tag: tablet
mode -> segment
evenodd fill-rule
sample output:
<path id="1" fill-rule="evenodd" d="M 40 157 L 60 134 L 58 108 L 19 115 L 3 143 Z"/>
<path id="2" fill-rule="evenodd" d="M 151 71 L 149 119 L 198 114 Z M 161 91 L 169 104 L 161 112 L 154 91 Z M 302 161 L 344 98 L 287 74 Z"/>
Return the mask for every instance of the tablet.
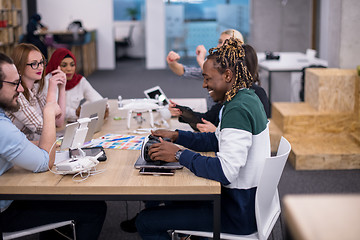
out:
<path id="1" fill-rule="evenodd" d="M 165 106 L 169 104 L 170 102 L 168 98 L 166 96 L 162 90 L 159 86 L 155 86 L 155 87 L 145 90 L 144 93 L 145 94 L 147 98 L 152 99 L 159 100 L 159 102 L 162 102 L 162 105 Z"/>
<path id="2" fill-rule="evenodd" d="M 80 126 L 80 124 L 77 120 L 77 122 L 67 124 L 65 130 L 65 131 L 62 142 L 60 148 L 61 151 L 72 147 L 74 143 L 74 139 L 77 131 Z M 87 130 L 85 138 L 83 143 L 80 143 L 81 145 L 91 140 L 94 134 L 97 121 L 98 121 L 98 117 L 92 117 L 94 118 L 90 118 L 90 122 L 87 125 Z"/>
<path id="3" fill-rule="evenodd" d="M 73 141 L 76 131 L 78 128 L 80 124 L 78 122 L 74 122 L 66 125 L 65 131 L 62 142 L 61 143 L 60 150 L 64 150 L 68 148 L 72 145 Z"/>
<path id="4" fill-rule="evenodd" d="M 107 101 L 109 99 L 105 98 L 97 101 L 91 102 L 90 102 L 83 104 L 81 107 L 80 113 L 80 117 L 78 118 L 86 118 L 84 117 L 92 118 L 97 116 L 98 118 L 95 129 L 95 133 L 96 132 L 100 131 L 104 121 L 104 117 L 106 109 Z"/>

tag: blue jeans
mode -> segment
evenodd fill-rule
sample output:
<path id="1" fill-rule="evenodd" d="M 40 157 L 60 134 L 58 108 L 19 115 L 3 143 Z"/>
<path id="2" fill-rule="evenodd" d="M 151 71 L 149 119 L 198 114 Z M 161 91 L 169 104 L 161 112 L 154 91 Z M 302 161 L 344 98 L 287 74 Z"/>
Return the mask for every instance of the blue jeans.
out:
<path id="1" fill-rule="evenodd" d="M 190 202 L 185 201 L 181 202 L 173 202 L 169 203 L 164 206 L 160 206 L 148 208 L 141 211 L 136 220 L 136 225 L 139 235 L 145 240 L 167 240 L 171 238 L 167 231 L 170 230 L 189 230 L 208 231 L 212 231 L 213 227 L 213 207 L 212 202 L 196 201 L 198 202 L 188 201 Z"/>

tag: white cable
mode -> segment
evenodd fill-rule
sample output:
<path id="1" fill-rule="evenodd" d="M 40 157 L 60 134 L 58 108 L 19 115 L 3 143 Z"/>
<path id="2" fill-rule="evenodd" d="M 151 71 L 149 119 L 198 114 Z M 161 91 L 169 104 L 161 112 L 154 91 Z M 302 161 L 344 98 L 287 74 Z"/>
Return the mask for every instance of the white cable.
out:
<path id="1" fill-rule="evenodd" d="M 86 171 L 82 171 L 77 173 L 72 177 L 73 181 L 77 182 L 81 182 L 84 181 L 89 178 L 89 176 L 97 175 L 98 174 L 102 173 L 107 170 L 106 169 L 98 170 L 96 170 L 96 167 L 92 167 L 95 169 L 93 170 L 90 169 Z M 74 178 L 78 176 L 79 176 L 83 179 L 77 180 Z M 83 173 L 87 173 L 87 174 L 84 178 Z"/>
<path id="2" fill-rule="evenodd" d="M 94 166 L 90 168 L 85 170 L 79 170 L 79 172 L 75 173 L 72 178 L 74 182 L 81 182 L 85 180 L 90 176 L 99 174 L 104 172 L 107 169 L 97 170 L 96 171 L 96 166 Z M 74 171 L 60 171 L 62 172 L 57 171 L 53 171 L 53 170 L 49 168 L 49 163 L 48 165 L 48 170 L 53 173 L 59 175 L 66 175 L 71 173 Z M 63 139 L 63 136 L 55 141 L 50 150 L 50 153 L 58 140 Z M 105 153 L 101 152 L 94 157 L 96 159 Z M 80 148 L 79 149 L 82 154 L 80 155 L 86 155 L 84 151 Z M 77 178 L 75 177 L 79 176 L 83 179 L 79 180 L 75 180 L 74 178 Z M 87 173 L 86 177 L 85 174 L 85 173 Z M 96 161 L 97 163 L 99 162 L 97 161 Z"/>

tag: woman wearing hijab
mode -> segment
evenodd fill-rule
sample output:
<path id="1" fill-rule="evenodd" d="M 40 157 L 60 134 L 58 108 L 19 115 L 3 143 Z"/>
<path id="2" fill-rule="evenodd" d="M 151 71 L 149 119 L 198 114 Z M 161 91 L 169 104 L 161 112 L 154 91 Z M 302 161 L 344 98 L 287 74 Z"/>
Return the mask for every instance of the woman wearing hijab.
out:
<path id="1" fill-rule="evenodd" d="M 65 88 L 66 92 L 66 119 L 69 121 L 74 121 L 80 116 L 81 103 L 84 103 L 83 98 L 87 102 L 91 102 L 99 100 L 103 98 L 90 84 L 85 77 L 81 75 L 76 73 L 76 59 L 72 52 L 65 48 L 58 48 L 52 55 L 48 64 L 46 68 L 46 79 L 50 77 L 56 69 L 60 68 L 66 75 L 67 80 Z M 108 114 L 108 108 L 105 116 L 106 118 Z"/>

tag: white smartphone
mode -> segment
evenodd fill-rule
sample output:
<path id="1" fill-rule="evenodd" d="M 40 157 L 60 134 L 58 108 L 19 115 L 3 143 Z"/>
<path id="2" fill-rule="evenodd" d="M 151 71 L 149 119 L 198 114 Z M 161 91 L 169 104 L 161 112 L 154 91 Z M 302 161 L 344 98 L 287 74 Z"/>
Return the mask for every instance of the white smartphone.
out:
<path id="1" fill-rule="evenodd" d="M 174 169 L 155 168 L 141 168 L 139 172 L 140 174 L 149 175 L 174 175 L 175 171 Z"/>

